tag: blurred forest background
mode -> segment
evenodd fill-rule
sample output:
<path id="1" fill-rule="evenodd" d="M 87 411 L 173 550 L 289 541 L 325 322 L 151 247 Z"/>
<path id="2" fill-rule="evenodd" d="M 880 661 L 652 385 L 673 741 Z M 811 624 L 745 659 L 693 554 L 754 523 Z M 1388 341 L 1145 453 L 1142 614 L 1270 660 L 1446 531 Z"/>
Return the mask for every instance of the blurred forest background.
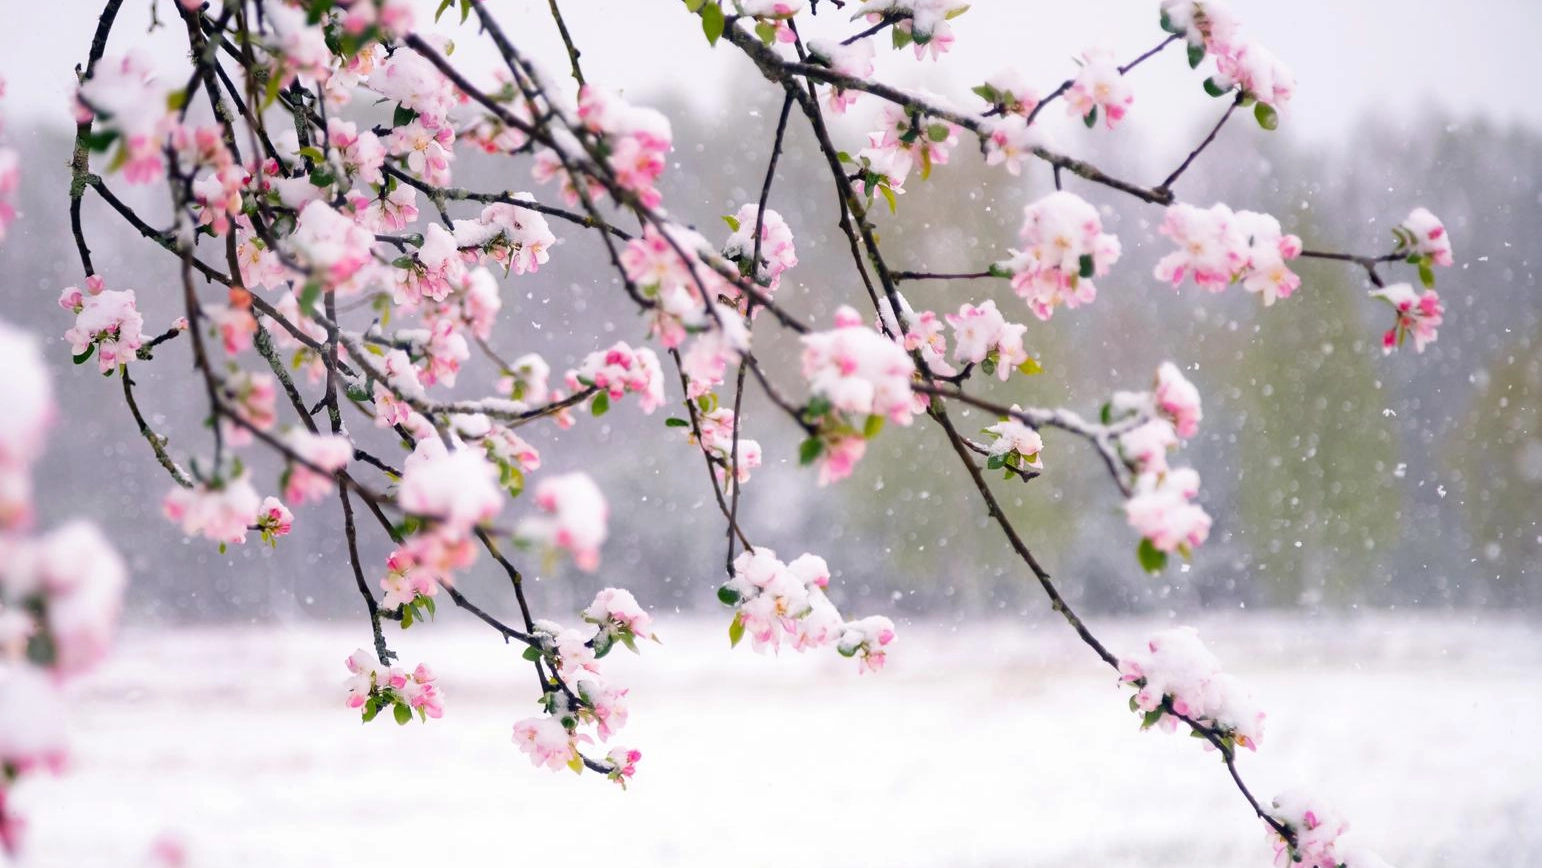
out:
<path id="1" fill-rule="evenodd" d="M 1266 310 L 1239 287 L 1220 295 L 1159 285 L 1150 272 L 1170 243 L 1156 234 L 1162 211 L 1068 176 L 1067 187 L 1097 204 L 1126 249 L 1092 305 L 1038 323 L 1002 280 L 908 285 L 913 305 L 947 310 L 987 297 L 1030 326 L 1026 342 L 1047 373 L 974 386 L 998 401 L 1095 411 L 1113 389 L 1145 389 L 1159 361 L 1175 360 L 1204 393 L 1206 422 L 1179 459 L 1198 468 L 1216 528 L 1191 565 L 1144 576 L 1116 494 L 1095 456 L 1077 440 L 1047 431 L 1046 474 L 1031 483 L 997 481 L 1034 549 L 1080 608 L 1101 613 L 1219 608 L 1476 607 L 1538 609 L 1542 604 L 1542 304 L 1535 277 L 1542 212 L 1542 140 L 1536 132 L 1426 113 L 1411 118 L 1365 117 L 1332 148 L 1313 148 L 1238 119 L 1176 188 L 1181 200 L 1271 212 L 1310 248 L 1370 253 L 1391 249 L 1391 228 L 1418 204 L 1432 209 L 1451 230 L 1459 265 L 1438 275 L 1448 314 L 1439 340 L 1420 357 L 1409 348 L 1384 358 L 1378 341 L 1392 318 L 1353 266 L 1301 260 L 1299 294 Z M 16 234 L 0 251 L 7 287 L 3 313 L 48 340 L 64 417 L 39 477 L 43 525 L 80 510 L 99 520 L 132 560 L 131 617 L 174 620 L 318 619 L 363 613 L 347 566 L 334 502 L 298 509 L 295 533 L 270 550 L 255 539 L 223 556 L 203 541 L 186 541 L 158 507 L 170 484 L 135 431 L 117 381 L 71 365 L 62 335 L 70 319 L 53 301 L 81 276 L 67 224 L 69 131 L 14 121 L 8 130 L 26 168 Z M 831 594 L 854 611 L 943 619 L 1039 612 L 1045 608 L 933 425 L 886 429 L 852 479 L 823 490 L 796 460 L 797 431 L 749 387 L 746 432 L 764 443 L 767 463 L 746 488 L 740 514 L 752 538 L 791 557 L 806 549 L 824 555 L 836 572 Z M 537 608 L 556 617 L 606 584 L 625 585 L 658 611 L 714 609 L 726 540 L 701 459 L 677 431 L 627 402 L 566 432 L 539 425 L 522 431 L 544 454 L 544 473 L 589 468 L 612 501 L 611 536 L 600 572 L 590 577 L 564 566 L 538 577 Z M 896 215 L 876 218 L 893 266 L 915 270 L 974 271 L 1009 255 L 1025 203 L 1053 189 L 1048 167 L 1033 162 L 1019 179 L 987 167 L 967 143 L 926 182 L 914 177 Z M 504 309 L 493 343 L 505 357 L 538 350 L 561 372 L 595 346 L 644 340 L 645 326 L 626 301 L 593 236 L 552 221 L 562 242 L 539 274 L 504 280 Z M 728 232 L 720 218 L 757 196 L 779 104 L 758 80 L 721 117 L 694 118 L 683 95 L 628 94 L 673 119 L 676 150 L 662 185 L 670 211 L 718 241 Z M 770 204 L 794 229 L 801 264 L 784 278 L 780 299 L 812 323 L 826 323 L 837 304 L 866 305 L 835 220 L 835 197 L 812 142 L 796 115 Z M 179 314 L 174 260 L 121 223 L 88 193 L 85 206 L 93 252 L 111 287 L 136 289 L 150 334 Z M 1174 121 L 1135 114 L 1117 134 L 1077 131 L 1057 143 L 1119 175 L 1148 183 L 1166 175 L 1214 121 L 1194 116 L 1190 135 L 1145 135 Z M 185 340 L 132 369 L 144 408 L 179 457 L 209 451 Z M 527 160 L 463 161 L 455 181 L 476 189 L 535 190 Z M 755 337 L 786 391 L 801 397 L 796 344 L 764 318 Z M 469 593 L 498 605 L 507 585 L 485 562 L 465 580 Z M 159 188 L 133 201 L 155 226 L 166 216 Z M 493 375 L 477 357 L 460 390 L 468 394 Z M 277 489 L 275 468 L 258 460 L 255 481 L 264 494 Z M 838 142 L 854 151 L 866 125 L 838 126 Z M 366 556 L 383 566 L 387 542 L 370 538 Z M 1414 279 L 1409 269 L 1390 268 L 1390 280 Z M 965 431 L 995 421 L 972 413 Z M 517 500 L 505 515 L 516 519 L 530 507 Z"/>

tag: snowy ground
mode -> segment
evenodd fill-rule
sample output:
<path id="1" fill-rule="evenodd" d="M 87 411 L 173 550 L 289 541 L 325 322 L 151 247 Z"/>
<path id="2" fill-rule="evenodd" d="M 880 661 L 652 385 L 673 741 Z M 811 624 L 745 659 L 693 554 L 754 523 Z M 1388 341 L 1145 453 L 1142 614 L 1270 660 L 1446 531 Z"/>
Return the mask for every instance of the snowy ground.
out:
<path id="1" fill-rule="evenodd" d="M 116 661 L 81 689 L 74 722 L 76 765 L 66 778 L 31 783 L 16 795 L 31 824 L 32 866 L 132 866 L 157 832 L 178 832 L 201 866 L 429 866 L 606 864 L 736 866 L 1267 866 L 1272 851 L 1217 759 L 1190 738 L 1140 731 L 1109 673 L 1059 624 L 907 628 L 884 674 L 858 678 L 850 661 L 827 655 L 773 659 L 727 649 L 723 623 L 663 621 L 664 644 L 607 659 L 632 686 L 633 716 L 620 741 L 645 752 L 635 785 L 625 793 L 596 777 L 538 771 L 509 743 L 510 723 L 533 712 L 530 672 L 493 638 L 451 618 L 400 638 L 404 662 L 431 662 L 447 692 L 447 717 L 426 725 L 362 724 L 340 703 L 344 656 L 368 640 L 363 627 L 227 628 L 126 636 Z M 1380 616 L 1355 621 L 1252 618 L 1200 622 L 1201 633 L 1270 711 L 1262 752 L 1243 757 L 1243 772 L 1265 798 L 1286 786 L 1303 785 L 1332 799 L 1354 824 L 1353 837 L 1401 867 L 1542 865 L 1542 626 L 1511 620 Z M 1142 640 L 1155 622 L 1102 624 L 1115 651 Z"/>

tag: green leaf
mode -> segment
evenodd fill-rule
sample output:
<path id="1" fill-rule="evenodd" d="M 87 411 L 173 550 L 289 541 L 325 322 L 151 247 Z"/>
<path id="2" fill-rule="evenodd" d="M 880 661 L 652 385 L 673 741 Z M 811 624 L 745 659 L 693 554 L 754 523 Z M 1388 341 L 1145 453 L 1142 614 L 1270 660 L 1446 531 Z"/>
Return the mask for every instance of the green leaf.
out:
<path id="1" fill-rule="evenodd" d="M 1131 695 L 1129 699 L 1129 709 L 1133 712 L 1138 711 L 1138 697 L 1135 695 Z"/>
<path id="2" fill-rule="evenodd" d="M 362 719 L 365 723 L 372 721 L 378 715 L 379 707 L 372 699 L 365 707 L 362 713 Z"/>
<path id="3" fill-rule="evenodd" d="M 115 131 L 109 130 L 93 130 L 84 137 L 83 142 L 90 151 L 100 153 L 107 151 L 117 139 L 119 134 Z"/>
<path id="4" fill-rule="evenodd" d="M 690 13 L 695 14 L 699 13 L 706 0 L 684 0 L 686 8 Z"/>
<path id="5" fill-rule="evenodd" d="M 421 604 L 428 610 L 430 617 L 436 617 L 436 605 L 434 600 L 430 597 L 420 595 Z"/>
<path id="6" fill-rule="evenodd" d="M 911 44 L 914 40 L 911 32 L 894 26 L 891 30 L 893 48 L 897 50 L 902 49 Z"/>
<path id="7" fill-rule="evenodd" d="M 1207 77 L 1203 83 L 1203 87 L 1206 93 L 1212 97 L 1219 97 L 1228 93 L 1230 89 L 1223 89 L 1220 85 L 1216 83 L 1213 77 Z"/>
<path id="8" fill-rule="evenodd" d="M 1083 254 L 1079 259 L 1079 277 L 1083 279 L 1089 279 L 1093 277 L 1095 273 L 1095 262 L 1092 254 Z"/>
<path id="9" fill-rule="evenodd" d="M 410 705 L 403 703 L 396 703 L 393 710 L 394 718 L 399 725 L 405 725 L 412 719 L 412 711 Z"/>
<path id="10" fill-rule="evenodd" d="M 534 646 L 531 646 L 526 648 L 522 654 L 523 659 L 533 662 L 541 660 L 543 655 L 540 649 Z"/>
<path id="11" fill-rule="evenodd" d="M 668 417 L 665 421 L 666 427 L 677 428 L 686 428 L 690 427 L 690 423 L 686 420 L 675 417 Z"/>
<path id="12" fill-rule="evenodd" d="M 775 25 L 766 21 L 758 21 L 755 26 L 755 32 L 765 45 L 769 46 L 773 45 L 776 39 L 777 29 Z"/>
<path id="13" fill-rule="evenodd" d="M 1102 424 L 1106 425 L 1110 424 L 1112 417 L 1112 407 L 1111 402 L 1105 402 L 1100 409 L 1100 420 Z"/>
<path id="14" fill-rule="evenodd" d="M 307 281 L 302 288 L 299 298 L 299 308 L 302 313 L 307 313 L 313 310 L 322 293 L 322 288 L 319 282 L 313 281 Z"/>
<path id="15" fill-rule="evenodd" d="M 1191 68 L 1197 68 L 1204 59 L 1206 55 L 1206 50 L 1203 43 L 1190 43 L 1187 48 L 1187 56 L 1188 62 Z"/>
<path id="16" fill-rule="evenodd" d="M 1146 713 L 1144 716 L 1141 726 L 1142 729 L 1148 729 L 1159 722 L 1163 714 L 1162 710 L 1159 708 Z"/>
<path id="17" fill-rule="evenodd" d="M 442 0 L 435 14 L 434 19 L 436 23 L 437 23 L 444 12 L 454 5 L 455 0 Z"/>
<path id="18" fill-rule="evenodd" d="M 1036 360 L 1031 357 L 1018 366 L 1017 370 L 1021 373 L 1029 376 L 1041 374 L 1045 371 L 1041 364 Z"/>
<path id="19" fill-rule="evenodd" d="M 863 431 L 864 438 L 871 439 L 881 432 L 885 420 L 883 416 L 874 414 L 867 417 L 864 424 Z"/>
<path id="20" fill-rule="evenodd" d="M 716 0 L 704 4 L 699 13 L 702 19 L 702 29 L 710 45 L 714 46 L 721 37 L 725 27 L 725 17 L 721 7 Z"/>
<path id="21" fill-rule="evenodd" d="M 949 137 L 950 129 L 946 124 L 939 123 L 930 125 L 927 129 L 927 137 L 933 142 L 943 142 Z"/>
<path id="22" fill-rule="evenodd" d="M 729 628 L 729 636 L 731 648 L 737 646 L 744 636 L 745 630 L 742 620 L 737 613 Z"/>
<path id="23" fill-rule="evenodd" d="M 414 609 L 410 606 L 403 606 L 401 609 L 401 625 L 402 629 L 407 629 L 413 624 Z"/>
<path id="24" fill-rule="evenodd" d="M 608 392 L 601 391 L 596 393 L 591 403 L 590 408 L 592 415 L 596 417 L 602 416 L 609 410 L 609 397 Z"/>
<path id="25" fill-rule="evenodd" d="M 1147 573 L 1154 574 L 1158 573 L 1165 568 L 1168 558 L 1168 554 L 1156 548 L 1149 538 L 1143 538 L 1138 549 L 1138 558 L 1142 567 Z"/>
<path id="26" fill-rule="evenodd" d="M 1098 110 L 1095 105 L 1083 118 L 1084 124 L 1088 129 L 1095 127 L 1097 122 Z"/>
<path id="27" fill-rule="evenodd" d="M 299 155 L 316 163 L 325 163 L 325 153 L 319 148 L 312 145 L 303 147 L 298 151 Z"/>
<path id="28" fill-rule="evenodd" d="M 799 464 L 805 467 L 813 462 L 823 453 L 825 445 L 823 441 L 817 437 L 810 437 L 801 442 L 799 449 Z"/>
<path id="29" fill-rule="evenodd" d="M 1006 463 L 1006 454 L 990 455 L 987 462 L 987 468 L 991 470 L 1000 469 L 1004 467 Z"/>
<path id="30" fill-rule="evenodd" d="M 717 598 L 725 605 L 733 606 L 737 604 L 741 598 L 739 592 L 730 586 L 726 584 L 719 587 L 717 591 Z"/>
<path id="31" fill-rule="evenodd" d="M 880 184 L 878 189 L 885 199 L 892 214 L 897 212 L 897 204 L 895 195 L 891 187 L 886 184 Z"/>
<path id="32" fill-rule="evenodd" d="M 1436 282 L 1435 275 L 1428 257 L 1420 259 L 1418 266 L 1418 272 L 1421 282 L 1425 288 L 1433 288 Z"/>
<path id="33" fill-rule="evenodd" d="M 392 122 L 393 127 L 398 126 L 404 126 L 410 124 L 417 119 L 418 115 L 416 111 L 399 104 L 398 104 L 394 110 Z"/>
<path id="34" fill-rule="evenodd" d="M 740 221 L 734 215 L 724 215 L 722 218 L 726 224 L 730 227 L 733 232 L 737 233 L 741 227 Z"/>
<path id="35" fill-rule="evenodd" d="M 1160 26 L 1163 31 L 1173 34 L 1178 34 L 1182 32 L 1176 28 L 1167 12 L 1163 10 L 1160 16 Z"/>
<path id="36" fill-rule="evenodd" d="M 88 345 L 86 349 L 80 353 L 72 356 L 74 364 L 79 365 L 83 364 L 89 360 L 93 355 L 97 345 L 93 343 Z"/>
<path id="37" fill-rule="evenodd" d="M 1258 123 L 1265 130 L 1273 131 L 1277 129 L 1279 124 L 1278 113 L 1274 107 L 1262 102 L 1255 104 L 1254 113 Z"/>

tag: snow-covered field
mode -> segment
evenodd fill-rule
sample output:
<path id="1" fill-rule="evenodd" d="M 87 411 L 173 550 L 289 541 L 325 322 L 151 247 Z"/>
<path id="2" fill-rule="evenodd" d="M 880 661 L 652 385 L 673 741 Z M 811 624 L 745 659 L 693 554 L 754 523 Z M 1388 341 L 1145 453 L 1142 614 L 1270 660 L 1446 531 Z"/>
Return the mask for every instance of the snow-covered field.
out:
<path id="1" fill-rule="evenodd" d="M 1215 756 L 1191 738 L 1138 730 L 1124 691 L 1062 624 L 907 627 L 883 675 L 857 677 L 854 664 L 835 655 L 759 657 L 745 648 L 729 653 L 723 623 L 662 619 L 663 645 L 646 645 L 641 659 L 620 651 L 605 661 L 632 686 L 632 719 L 618 740 L 645 753 L 628 793 L 598 778 L 537 770 L 509 743 L 511 722 L 534 712 L 531 674 L 512 649 L 454 617 L 395 638 L 408 665 L 425 660 L 439 671 L 448 706 L 445 719 L 400 728 L 383 717 L 368 727 L 342 705 L 343 658 L 369 639 L 365 625 L 202 629 L 126 636 L 115 661 L 81 688 L 74 718 L 75 764 L 68 777 L 32 782 L 16 794 L 31 821 L 31 866 L 133 866 L 157 833 L 176 832 L 201 866 L 701 865 L 706 866 L 1267 866 L 1272 850 Z M 1531 868 L 1542 864 L 1542 625 L 1513 620 L 1384 615 L 1353 620 L 1257 618 L 1200 621 L 1201 634 L 1270 711 L 1263 748 L 1242 758 L 1243 773 L 1265 799 L 1286 786 L 1304 786 L 1332 800 L 1353 823 L 1352 837 L 1403 868 L 1438 865 Z M 1161 626 L 1149 620 L 1100 624 L 1117 653 Z"/>

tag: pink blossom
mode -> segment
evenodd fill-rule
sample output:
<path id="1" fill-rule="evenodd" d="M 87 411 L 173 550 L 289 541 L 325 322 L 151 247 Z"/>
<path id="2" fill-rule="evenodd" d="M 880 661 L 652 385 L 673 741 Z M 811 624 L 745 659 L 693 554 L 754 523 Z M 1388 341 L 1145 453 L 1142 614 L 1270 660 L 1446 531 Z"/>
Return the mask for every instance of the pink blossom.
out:
<path id="1" fill-rule="evenodd" d="M 867 447 L 867 439 L 853 434 L 826 438 L 824 442 L 824 447 L 819 457 L 819 467 L 818 484 L 822 487 L 849 477 L 864 455 Z"/>
<path id="2" fill-rule="evenodd" d="M 189 536 L 201 535 L 210 540 L 221 543 L 244 543 L 249 526 L 254 522 L 261 506 L 261 500 L 245 473 L 239 476 L 216 483 L 199 483 L 191 488 L 173 488 L 165 497 L 162 504 L 163 512 L 168 519 L 181 525 L 184 533 Z"/>
<path id="3" fill-rule="evenodd" d="M 1413 210 L 1399 228 L 1406 233 L 1411 242 L 1412 252 L 1420 257 L 1428 257 L 1432 264 L 1444 267 L 1450 267 L 1454 261 L 1449 234 L 1439 219 L 1425 208 L 1420 207 Z"/>
<path id="4" fill-rule="evenodd" d="M 1201 507 L 1189 501 L 1198 493 L 1199 475 L 1190 468 L 1179 468 L 1162 472 L 1144 472 L 1137 477 L 1131 496 L 1126 502 L 1125 509 L 1129 523 L 1158 550 L 1164 552 L 1184 552 L 1203 543 L 1207 537 L 1211 526 L 1211 518 Z"/>
<path id="5" fill-rule="evenodd" d="M 910 385 L 916 367 L 903 347 L 853 319 L 854 311 L 837 311 L 838 327 L 829 331 L 806 334 L 802 338 L 804 348 L 802 362 L 803 375 L 808 380 L 811 393 L 828 401 L 834 410 L 861 418 L 871 415 L 882 416 L 903 425 L 910 424 L 915 410 Z M 848 324 L 839 325 L 843 316 Z"/>
<path id="6" fill-rule="evenodd" d="M 1186 439 L 1195 436 L 1202 418 L 1201 401 L 1197 388 L 1185 378 L 1175 364 L 1165 361 L 1159 366 L 1154 393 L 1154 399 L 1158 410 L 1172 422 L 1178 436 Z"/>
<path id="7" fill-rule="evenodd" d="M 308 263 L 316 276 L 323 280 L 327 288 L 336 288 L 360 272 L 370 261 L 370 252 L 374 239 L 373 234 L 322 202 L 314 201 L 304 206 L 300 213 L 295 230 L 289 238 L 289 242 Z"/>
<path id="8" fill-rule="evenodd" d="M 896 636 L 893 621 L 883 616 L 872 616 L 846 623 L 837 644 L 837 651 L 845 657 L 859 657 L 859 672 L 879 672 L 886 663 L 888 645 L 892 643 Z"/>
<path id="9" fill-rule="evenodd" d="M 98 294 L 82 298 L 75 325 L 64 334 L 73 352 L 78 357 L 95 348 L 100 372 L 107 373 L 131 361 L 142 344 L 143 318 L 136 310 L 134 291 L 104 291 Z"/>
<path id="10" fill-rule="evenodd" d="M 657 356 L 648 348 L 634 349 L 622 341 L 607 350 L 590 353 L 576 370 L 569 371 L 565 377 L 568 387 L 575 391 L 589 384 L 606 393 L 610 399 L 620 399 L 629 392 L 640 395 L 640 407 L 646 413 L 651 413 L 663 404 L 664 398 L 663 374 Z"/>
<path id="11" fill-rule="evenodd" d="M 513 725 L 513 740 L 519 747 L 521 751 L 529 756 L 533 765 L 557 771 L 581 763 L 576 744 L 578 740 L 589 740 L 583 736 L 574 736 L 557 717 L 544 716 L 521 720 Z"/>
<path id="12" fill-rule="evenodd" d="M 778 212 L 768 209 L 761 215 L 756 204 L 751 203 L 741 207 L 735 216 L 737 227 L 724 244 L 722 254 L 731 260 L 747 262 L 754 255 L 756 244 L 754 236 L 758 216 L 760 224 L 760 262 L 756 264 L 754 279 L 767 287 L 769 292 L 774 292 L 779 286 L 781 274 L 798 264 L 791 230 Z"/>
<path id="13" fill-rule="evenodd" d="M 1097 210 L 1074 194 L 1057 191 L 1027 206 L 1020 236 L 1025 246 L 1002 266 L 1013 274 L 1011 284 L 1018 295 L 1027 301 L 1032 311 L 1042 320 L 1050 319 L 1056 306 L 1063 304 L 1072 308 L 1092 301 L 1097 294 L 1091 278 L 1104 275 L 1120 255 L 1121 247 L 1116 237 L 1103 233 Z"/>
<path id="14" fill-rule="evenodd" d="M 422 440 L 405 462 L 397 497 L 401 508 L 409 513 L 434 519 L 451 539 L 467 536 L 472 528 L 495 517 L 502 510 L 503 498 L 497 486 L 497 472 L 478 449 L 464 448 L 449 452 L 440 440 L 432 438 Z"/>
<path id="15" fill-rule="evenodd" d="M 1401 346 L 1411 333 L 1414 339 L 1416 351 L 1422 353 L 1427 344 L 1434 342 L 1438 335 L 1438 327 L 1443 323 L 1444 307 L 1437 293 L 1433 290 L 1426 290 L 1421 293 L 1405 282 L 1388 286 L 1371 292 L 1370 297 L 1384 301 L 1393 307 L 1396 312 L 1395 325 L 1385 333 L 1383 340 L 1384 353 L 1389 353 Z"/>
<path id="16" fill-rule="evenodd" d="M 1006 381 L 1011 372 L 1029 359 L 1022 342 L 1027 325 L 1006 322 L 993 300 L 986 300 L 977 307 L 966 303 L 960 307 L 958 314 L 946 316 L 947 321 L 954 329 L 954 361 L 978 364 L 988 360 L 999 380 Z"/>
<path id="17" fill-rule="evenodd" d="M 267 497 L 261 503 L 255 522 L 264 539 L 272 543 L 278 538 L 289 534 L 292 527 L 293 517 L 290 511 L 277 498 Z"/>
<path id="18" fill-rule="evenodd" d="M 1121 681 L 1136 687 L 1135 707 L 1146 714 L 1159 713 L 1159 721 L 1170 710 L 1232 737 L 1237 745 L 1256 750 L 1262 738 L 1265 716 L 1251 695 L 1233 678 L 1222 671 L 1219 660 L 1204 646 L 1193 627 L 1180 627 L 1160 632 L 1150 639 L 1142 650 L 1120 660 Z"/>
<path id="19" fill-rule="evenodd" d="M 586 473 L 579 472 L 544 478 L 535 489 L 535 503 L 545 515 L 529 517 L 520 522 L 518 536 L 555 548 L 569 551 L 580 569 L 592 572 L 599 566 L 599 551 L 608 534 L 609 508 L 600 490 Z"/>
<path id="20" fill-rule="evenodd" d="M 1043 440 L 1038 432 L 1015 418 L 1010 418 L 986 428 L 986 432 L 995 438 L 989 449 L 989 456 L 1006 456 L 1013 466 L 1042 469 L 1040 454 L 1043 449 Z M 1019 409 L 1014 405 L 1013 410 Z"/>
<path id="21" fill-rule="evenodd" d="M 612 770 L 608 773 L 607 777 L 625 788 L 627 781 L 634 776 L 636 763 L 641 759 L 641 752 L 634 749 L 618 747 L 611 750 L 607 755 L 607 761 L 611 766 Z"/>
<path id="22" fill-rule="evenodd" d="M 591 604 L 583 612 L 584 621 L 598 625 L 601 631 L 616 636 L 628 634 L 643 639 L 655 638 L 651 628 L 652 616 L 643 610 L 629 590 L 616 588 L 605 588 L 598 593 Z"/>
<path id="23" fill-rule="evenodd" d="M 1112 52 L 1098 47 L 1084 52 L 1081 68 L 1065 96 L 1069 114 L 1086 119 L 1089 126 L 1095 121 L 1096 113 L 1101 108 L 1106 127 L 1111 130 L 1121 120 L 1134 100 L 1133 92 L 1124 77 Z"/>

